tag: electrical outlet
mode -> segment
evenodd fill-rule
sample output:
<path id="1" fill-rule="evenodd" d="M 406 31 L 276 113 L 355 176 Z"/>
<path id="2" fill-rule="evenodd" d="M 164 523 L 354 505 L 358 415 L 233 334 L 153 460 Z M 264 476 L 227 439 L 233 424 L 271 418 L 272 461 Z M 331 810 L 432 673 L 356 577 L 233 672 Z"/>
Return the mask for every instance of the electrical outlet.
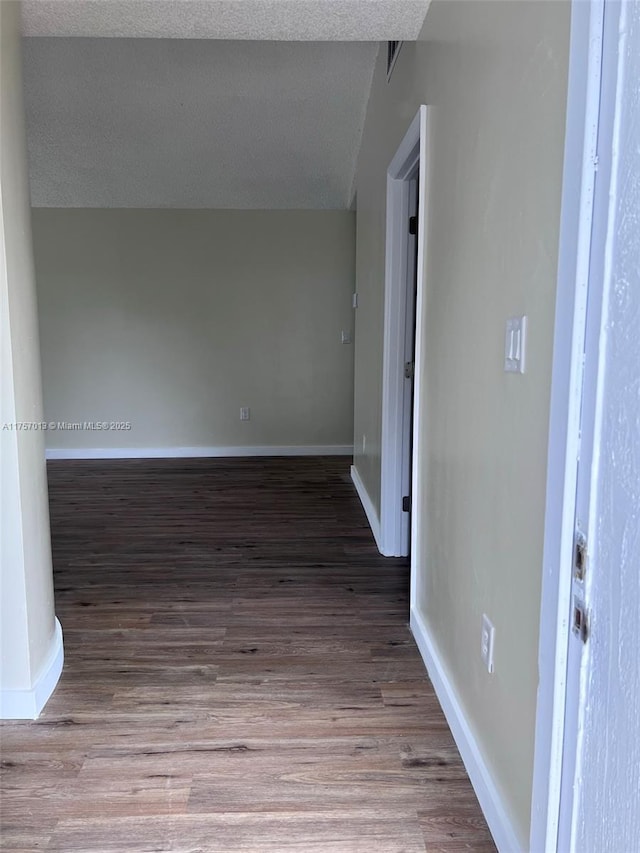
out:
<path id="1" fill-rule="evenodd" d="M 250 420 L 250 411 L 249 407 L 241 407 L 240 412 L 240 420 L 242 421 L 246 421 Z"/>
<path id="2" fill-rule="evenodd" d="M 487 616 L 483 613 L 482 621 L 481 644 L 481 657 L 489 673 L 493 673 L 494 669 L 493 659 L 494 649 L 494 642 L 495 630 L 493 625 Z"/>

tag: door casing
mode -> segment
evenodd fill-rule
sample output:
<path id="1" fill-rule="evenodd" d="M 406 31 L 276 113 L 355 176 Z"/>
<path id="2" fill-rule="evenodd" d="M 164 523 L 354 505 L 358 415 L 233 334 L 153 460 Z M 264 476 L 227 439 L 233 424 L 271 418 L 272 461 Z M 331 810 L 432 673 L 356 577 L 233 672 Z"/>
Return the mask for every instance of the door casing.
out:
<path id="1" fill-rule="evenodd" d="M 599 164 L 598 150 L 605 151 L 615 93 L 602 70 L 614 45 L 605 39 L 605 11 L 616 5 L 604 0 L 572 0 L 571 36 L 553 362 L 548 453 L 542 589 L 538 659 L 540 676 L 537 701 L 530 845 L 532 851 L 548 853 L 571 849 L 574 782 L 579 738 L 580 670 L 584 657 L 572 632 L 573 599 L 577 588 L 573 579 L 575 533 L 580 514 L 578 497 L 579 475 L 588 477 L 596 439 L 594 429 L 596 415 L 591 384 L 597 371 L 601 316 L 597 307 L 602 300 L 601 249 L 598 245 L 599 200 L 607 190 L 607 164 Z"/>
<path id="2" fill-rule="evenodd" d="M 406 493 L 408 464 L 411 471 L 414 507 L 416 496 L 415 458 L 410 458 L 410 425 L 407 421 L 407 389 L 404 377 L 405 345 L 408 336 L 407 303 L 408 282 L 413 280 L 413 264 L 417 283 L 417 294 L 415 314 L 415 357 L 413 421 L 414 434 L 418 434 L 420 415 L 419 407 L 420 379 L 419 367 L 422 348 L 420 321 L 423 301 L 426 221 L 428 108 L 423 105 L 419 109 L 389 166 L 387 173 L 387 198 L 383 380 L 381 459 L 380 551 L 386 556 L 408 556 L 416 524 L 409 525 L 409 514 L 402 511 L 402 498 Z M 412 203 L 412 187 L 417 194 L 416 200 L 420 215 L 417 239 L 417 259 L 413 262 L 408 224 Z"/>

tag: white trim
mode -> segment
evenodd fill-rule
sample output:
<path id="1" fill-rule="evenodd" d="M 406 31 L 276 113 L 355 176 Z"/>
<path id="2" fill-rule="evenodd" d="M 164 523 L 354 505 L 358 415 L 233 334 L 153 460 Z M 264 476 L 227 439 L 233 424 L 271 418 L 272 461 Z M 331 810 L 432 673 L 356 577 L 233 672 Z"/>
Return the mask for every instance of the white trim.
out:
<path id="1" fill-rule="evenodd" d="M 542 587 L 538 663 L 540 673 L 537 702 L 530 843 L 531 850 L 549 853 L 556 850 L 559 822 L 566 698 L 572 556 L 574 535 L 584 345 L 586 322 L 587 298 L 600 99 L 602 39 L 604 0 L 594 0 L 590 3 L 573 0 L 558 271 L 548 453 Z"/>
<path id="2" fill-rule="evenodd" d="M 262 446 L 181 447 L 152 448 L 51 448 L 46 450 L 46 459 L 111 459 L 156 458 L 245 457 L 272 456 L 353 456 L 353 445 L 326 445 L 276 446 L 266 445 Z"/>
<path id="3" fill-rule="evenodd" d="M 380 529 L 379 519 L 372 501 L 360 477 L 355 465 L 351 465 L 351 477 L 364 510 L 377 546 L 379 551 L 385 556 L 381 546 Z"/>
<path id="4" fill-rule="evenodd" d="M 424 537 L 426 525 L 418 523 L 418 519 L 426 519 L 428 511 L 425 478 L 421 473 L 424 469 L 421 450 L 426 446 L 425 437 L 428 429 L 427 424 L 426 394 L 423 394 L 423 368 L 426 324 L 425 305 L 427 238 L 429 230 L 429 166 L 428 125 L 429 111 L 427 107 L 420 107 L 420 165 L 418 195 L 420 208 L 422 212 L 418 238 L 417 269 L 417 290 L 415 324 L 415 369 L 413 419 L 412 495 L 412 506 L 410 538 L 410 609 L 417 608 L 419 592 L 420 575 L 417 562 L 419 554 L 425 553 Z"/>
<path id="5" fill-rule="evenodd" d="M 607 343 L 610 327 L 608 316 L 612 275 L 612 257 L 620 223 L 616 215 L 618 198 L 621 103 L 624 85 L 627 4 L 607 2 L 595 24 L 592 36 L 594 41 L 602 40 L 602 60 L 599 66 L 600 75 L 599 108 L 597 128 L 597 150 L 602 156 L 595 184 L 592 226 L 589 233 L 588 302 L 584 348 L 584 363 L 580 423 L 580 448 L 575 517 L 587 539 L 589 551 L 593 554 L 598 551 L 601 492 L 599 486 L 603 457 L 600 451 L 603 423 Z M 565 703 L 561 790 L 557 848 L 574 852 L 580 848 L 585 805 L 582 795 L 585 769 L 582 752 L 587 734 L 585 729 L 586 705 L 589 698 L 589 658 L 599 640 L 595 633 L 586 645 L 569 632 L 569 642 L 567 688 Z M 571 592 L 584 600 L 591 621 L 598 603 L 592 598 L 592 587 L 600 567 L 594 559 L 588 561 L 588 569 L 584 584 L 573 578 Z"/>
<path id="6" fill-rule="evenodd" d="M 437 696 L 461 756 L 482 810 L 497 847 L 503 853 L 518 853 L 524 849 L 509 814 L 507 807 L 472 729 L 468 724 L 467 717 L 458 697 L 445 665 L 430 635 L 427 624 L 417 608 L 411 607 L 410 627 Z"/>
<path id="7" fill-rule="evenodd" d="M 418 243 L 417 275 L 418 293 L 416 312 L 416 366 L 418 341 L 418 306 L 422 306 L 422 295 L 424 275 L 424 243 L 426 211 L 426 136 L 428 108 L 423 105 L 419 109 L 389 166 L 387 174 L 387 193 L 383 367 L 380 532 L 383 547 L 380 551 L 389 556 L 407 556 L 409 543 L 402 508 L 403 416 L 405 324 L 406 318 L 406 281 L 409 238 L 407 216 L 409 197 L 408 177 L 418 164 L 420 169 L 418 200 L 421 220 L 417 235 Z M 419 383 L 419 370 L 415 370 L 414 384 L 414 412 Z"/>
<path id="8" fill-rule="evenodd" d="M 27 690 L 20 690 L 4 689 L 0 690 L 0 719 L 9 720 L 33 719 L 37 718 L 52 694 L 58 682 L 63 667 L 64 659 L 62 628 L 56 617 L 54 634 L 49 654 L 33 687 Z"/>

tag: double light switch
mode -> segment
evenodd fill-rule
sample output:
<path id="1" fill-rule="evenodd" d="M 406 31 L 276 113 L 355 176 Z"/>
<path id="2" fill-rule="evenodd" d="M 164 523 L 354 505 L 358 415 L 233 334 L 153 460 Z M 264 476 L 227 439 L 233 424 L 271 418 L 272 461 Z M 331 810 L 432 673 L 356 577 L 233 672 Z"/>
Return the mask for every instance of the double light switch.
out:
<path id="1" fill-rule="evenodd" d="M 526 320 L 526 316 L 508 318 L 506 323 L 505 344 L 504 368 L 505 372 L 524 373 L 525 369 Z"/>

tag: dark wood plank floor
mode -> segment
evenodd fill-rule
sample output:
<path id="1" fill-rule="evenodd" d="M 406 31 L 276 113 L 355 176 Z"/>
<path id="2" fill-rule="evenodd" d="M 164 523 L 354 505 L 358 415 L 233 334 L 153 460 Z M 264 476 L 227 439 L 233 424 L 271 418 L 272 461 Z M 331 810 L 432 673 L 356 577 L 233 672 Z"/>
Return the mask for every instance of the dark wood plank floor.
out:
<path id="1" fill-rule="evenodd" d="M 54 462 L 49 468 L 57 611 L 64 630 L 66 658 L 62 680 L 39 721 L 2 724 L 2 849 L 10 851 L 228 853 L 403 853 L 495 850 L 475 797 L 408 628 L 408 571 L 406 562 L 382 559 L 377 553 L 343 459 L 301 459 Z"/>

